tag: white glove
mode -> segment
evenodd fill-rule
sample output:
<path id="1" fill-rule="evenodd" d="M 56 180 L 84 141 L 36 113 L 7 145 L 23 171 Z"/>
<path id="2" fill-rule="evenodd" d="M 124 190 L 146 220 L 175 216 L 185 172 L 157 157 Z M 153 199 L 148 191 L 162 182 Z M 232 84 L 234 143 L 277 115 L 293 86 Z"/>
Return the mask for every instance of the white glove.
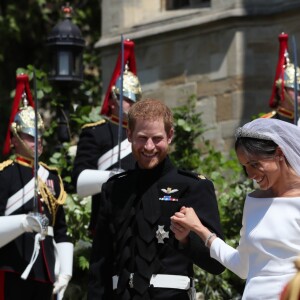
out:
<path id="1" fill-rule="evenodd" d="M 69 282 L 71 278 L 71 276 L 70 275 L 60 274 L 62 275 L 58 275 L 57 279 L 54 284 L 53 294 L 58 294 L 58 300 L 63 299 L 64 294 Z"/>
<path id="2" fill-rule="evenodd" d="M 31 213 L 27 215 L 23 214 L 18 215 L 2 216 L 0 218 L 0 248 L 7 244 L 18 237 L 25 232 L 42 232 L 47 229 L 48 225 L 48 220 L 45 215 L 37 214 L 33 214 Z"/>
<path id="3" fill-rule="evenodd" d="M 58 299 L 62 299 L 65 291 L 70 280 L 72 276 L 73 268 L 73 249 L 74 247 L 72 243 L 67 242 L 64 242 L 56 244 L 57 255 L 56 259 L 58 260 L 59 266 L 59 273 L 54 284 L 53 294 L 58 294 Z"/>
<path id="4" fill-rule="evenodd" d="M 25 218 L 22 223 L 23 226 L 25 231 L 28 232 L 33 232 L 44 233 L 46 229 L 47 230 L 49 222 L 48 218 L 44 215 L 39 213 L 29 213 Z"/>
<path id="5" fill-rule="evenodd" d="M 111 170 L 109 176 L 110 177 L 111 177 L 117 174 L 124 172 L 125 170 L 119 168 L 115 168 Z"/>
<path id="6" fill-rule="evenodd" d="M 27 231 L 28 232 L 33 231 L 33 229 L 29 224 L 26 219 L 27 215 L 23 214 L 18 215 L 2 216 L 0 218 L 0 247 L 2 247 L 21 235 L 22 234 Z"/>
<path id="7" fill-rule="evenodd" d="M 103 183 L 104 183 L 109 179 L 111 171 L 99 170 L 86 169 L 81 172 L 77 180 L 77 187 L 76 185 L 77 194 L 81 197 L 91 196 L 100 193 L 102 188 Z"/>

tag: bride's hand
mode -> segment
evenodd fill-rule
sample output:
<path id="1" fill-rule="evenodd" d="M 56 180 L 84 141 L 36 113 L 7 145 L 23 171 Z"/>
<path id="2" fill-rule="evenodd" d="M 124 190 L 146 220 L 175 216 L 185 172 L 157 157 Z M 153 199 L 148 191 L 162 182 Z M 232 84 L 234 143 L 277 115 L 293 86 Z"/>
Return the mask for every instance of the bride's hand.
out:
<path id="1" fill-rule="evenodd" d="M 177 212 L 171 217 L 171 221 L 181 226 L 187 230 L 195 231 L 198 227 L 198 229 L 204 226 L 202 224 L 198 217 L 193 208 L 189 207 L 184 207 L 184 206 L 179 210 L 181 211 Z"/>

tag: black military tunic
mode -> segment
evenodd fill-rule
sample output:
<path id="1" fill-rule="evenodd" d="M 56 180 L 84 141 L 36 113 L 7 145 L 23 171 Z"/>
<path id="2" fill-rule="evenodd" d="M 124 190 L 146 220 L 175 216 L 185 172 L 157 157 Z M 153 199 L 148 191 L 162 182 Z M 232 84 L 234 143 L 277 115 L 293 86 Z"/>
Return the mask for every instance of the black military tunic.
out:
<path id="1" fill-rule="evenodd" d="M 88 300 L 117 299 L 127 300 L 131 299 L 180 300 L 189 300 L 187 290 L 148 287 L 152 274 L 160 274 L 193 276 L 193 263 L 212 274 L 218 274 L 225 270 L 223 266 L 210 257 L 209 249 L 205 247 L 201 239 L 191 232 L 189 245 L 183 248 L 175 238 L 170 229 L 170 217 L 183 206 L 193 207 L 204 224 L 219 237 L 223 238 L 219 217 L 218 207 L 212 182 L 206 179 L 199 178 L 196 174 L 177 170 L 168 158 L 152 170 L 137 169 L 113 176 L 104 186 L 100 206 L 96 234 L 94 238 L 90 270 L 90 275 Z M 159 237 L 157 233 L 159 226 L 170 236 L 162 239 L 164 243 L 159 243 Z M 112 286 L 112 278 L 115 274 L 119 277 L 117 289 L 113 291 Z M 133 280 L 133 287 L 129 286 L 130 273 L 134 273 Z"/>
<path id="2" fill-rule="evenodd" d="M 72 175 L 72 179 L 74 186 L 76 186 L 78 177 L 82 171 L 89 169 L 98 170 L 98 161 L 101 156 L 118 145 L 118 132 L 119 128 L 118 123 L 118 117 L 113 116 L 109 119 L 104 119 L 94 123 L 86 124 L 83 128 L 79 139 Z M 92 196 L 92 208 L 90 225 L 90 229 L 93 230 L 96 225 L 97 214 L 100 198 L 100 194 Z M 124 170 L 134 169 L 135 161 L 131 153 L 121 159 L 121 168 Z M 127 140 L 126 131 L 127 124 L 124 121 L 124 125 L 122 128 L 122 141 Z M 106 169 L 109 170 L 119 167 L 118 161 Z"/>
<path id="3" fill-rule="evenodd" d="M 28 160 L 23 157 L 17 157 L 16 161 L 6 161 L 0 165 L 0 216 L 11 215 L 26 214 L 33 211 L 33 196 L 25 204 L 26 193 L 33 193 L 33 191 L 22 192 L 21 197 L 18 198 L 20 205 L 14 210 L 10 212 L 7 204 L 10 197 L 14 195 L 33 179 L 32 161 Z M 39 212 L 43 213 L 49 218 L 49 225 L 53 226 L 54 236 L 55 243 L 65 242 L 69 242 L 67 235 L 67 228 L 65 220 L 65 215 L 63 207 L 59 203 L 64 203 L 66 195 L 63 188 L 61 180 L 55 170 L 47 168 L 43 163 L 43 167 L 49 172 L 42 190 L 47 192 L 53 194 L 54 198 L 46 201 L 38 201 L 38 208 Z M 23 272 L 29 263 L 33 252 L 35 233 L 25 233 L 20 236 L 6 245 L 0 248 L 0 270 L 1 274 L 9 274 L 12 272 L 20 276 Z M 54 268 L 55 266 L 55 255 L 53 241 L 53 237 L 47 236 L 44 240 L 40 242 L 40 249 L 39 254 L 32 268 L 26 281 L 31 280 L 50 284 L 51 288 L 55 280 Z M 2 281 L 0 288 L 3 292 L 3 282 Z M 23 299 L 27 299 L 24 295 Z M 8 279 L 4 278 L 4 281 Z"/>

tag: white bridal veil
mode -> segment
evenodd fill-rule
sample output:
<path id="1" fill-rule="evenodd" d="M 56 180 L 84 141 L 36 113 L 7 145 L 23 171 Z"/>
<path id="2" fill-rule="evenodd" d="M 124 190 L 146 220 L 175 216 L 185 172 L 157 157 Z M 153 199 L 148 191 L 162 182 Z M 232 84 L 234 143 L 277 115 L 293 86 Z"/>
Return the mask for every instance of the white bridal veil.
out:
<path id="1" fill-rule="evenodd" d="M 243 137 L 250 137 L 254 138 L 272 140 L 280 147 L 289 163 L 300 177 L 300 127 L 290 123 L 275 119 L 271 119 L 259 118 L 252 121 L 237 129 L 236 134 L 236 138 Z"/>

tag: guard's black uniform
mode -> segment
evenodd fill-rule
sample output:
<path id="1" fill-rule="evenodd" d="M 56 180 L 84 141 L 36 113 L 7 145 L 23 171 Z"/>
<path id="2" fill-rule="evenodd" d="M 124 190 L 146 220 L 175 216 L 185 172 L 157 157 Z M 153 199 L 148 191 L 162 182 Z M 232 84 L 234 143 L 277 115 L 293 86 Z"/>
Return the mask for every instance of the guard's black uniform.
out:
<path id="1" fill-rule="evenodd" d="M 86 124 L 83 128 L 79 140 L 72 175 L 72 179 L 74 186 L 76 186 L 78 177 L 79 177 L 80 173 L 86 169 L 98 170 L 98 161 L 101 156 L 118 145 L 118 132 L 119 128 L 118 123 L 118 117 L 113 116 L 109 119 L 104 119 L 94 123 Z M 93 231 L 96 225 L 97 214 L 100 200 L 100 193 L 92 196 L 92 207 L 90 225 L 90 230 Z M 121 168 L 124 170 L 134 169 L 135 161 L 131 153 L 122 159 L 121 160 Z M 127 124 L 124 123 L 122 130 L 122 141 L 127 140 L 126 131 Z M 119 166 L 118 162 L 117 162 L 105 170 L 110 170 L 114 168 L 118 168 Z"/>
<path id="2" fill-rule="evenodd" d="M 33 300 L 50 299 L 52 292 L 55 279 L 54 271 L 55 263 L 55 255 L 53 241 L 53 237 L 47 236 L 44 240 L 40 242 L 40 249 L 39 254 L 26 280 L 19 278 L 29 263 L 33 252 L 35 233 L 25 233 L 20 236 L 6 245 L 0 248 L 0 299 L 28 299 Z M 22 157 L 17 157 L 16 161 L 7 161 L 0 164 L 0 216 L 7 215 L 7 204 L 9 198 L 22 189 L 33 177 L 32 162 Z M 39 212 L 43 213 L 48 217 L 50 226 L 53 226 L 54 236 L 55 243 L 65 242 L 69 242 L 67 235 L 67 229 L 65 219 L 65 214 L 62 206 L 52 202 L 55 201 L 48 198 L 47 201 L 42 202 L 38 200 Z M 55 170 L 49 169 L 43 163 L 43 167 L 49 172 L 46 183 L 47 191 L 53 194 L 57 202 L 65 200 L 65 193 L 60 178 Z M 23 204 L 8 215 L 26 214 L 33 211 L 33 198 L 24 204 L 25 193 L 24 193 L 17 199 Z M 5 288 L 8 284 L 14 286 L 13 295 L 8 296 Z M 50 206 L 54 205 L 52 209 L 48 207 L 47 202 Z M 29 193 L 33 193 L 32 189 Z"/>
<path id="3" fill-rule="evenodd" d="M 189 245 L 184 248 L 178 243 L 170 229 L 170 217 L 183 206 L 193 207 L 203 223 L 207 227 L 219 237 L 223 238 L 219 217 L 217 202 L 212 182 L 191 172 L 180 171 L 173 167 L 170 161 L 167 157 L 159 166 L 150 170 L 135 169 L 113 177 L 104 185 L 100 205 L 96 234 L 94 238 L 91 262 L 88 300 L 116 299 L 120 300 L 139 299 L 168 300 L 189 300 L 187 291 L 178 289 L 149 287 L 150 278 L 154 274 L 180 275 L 193 277 L 193 262 L 212 274 L 219 274 L 225 269 L 220 263 L 210 257 L 209 250 L 198 236 L 191 232 Z M 161 225 L 168 236 L 162 239 L 164 243 L 159 243 L 159 237 L 156 232 Z M 111 278 L 117 274 L 119 278 L 117 290 L 113 291 Z M 130 273 L 134 273 L 132 289 L 129 285 Z"/>

